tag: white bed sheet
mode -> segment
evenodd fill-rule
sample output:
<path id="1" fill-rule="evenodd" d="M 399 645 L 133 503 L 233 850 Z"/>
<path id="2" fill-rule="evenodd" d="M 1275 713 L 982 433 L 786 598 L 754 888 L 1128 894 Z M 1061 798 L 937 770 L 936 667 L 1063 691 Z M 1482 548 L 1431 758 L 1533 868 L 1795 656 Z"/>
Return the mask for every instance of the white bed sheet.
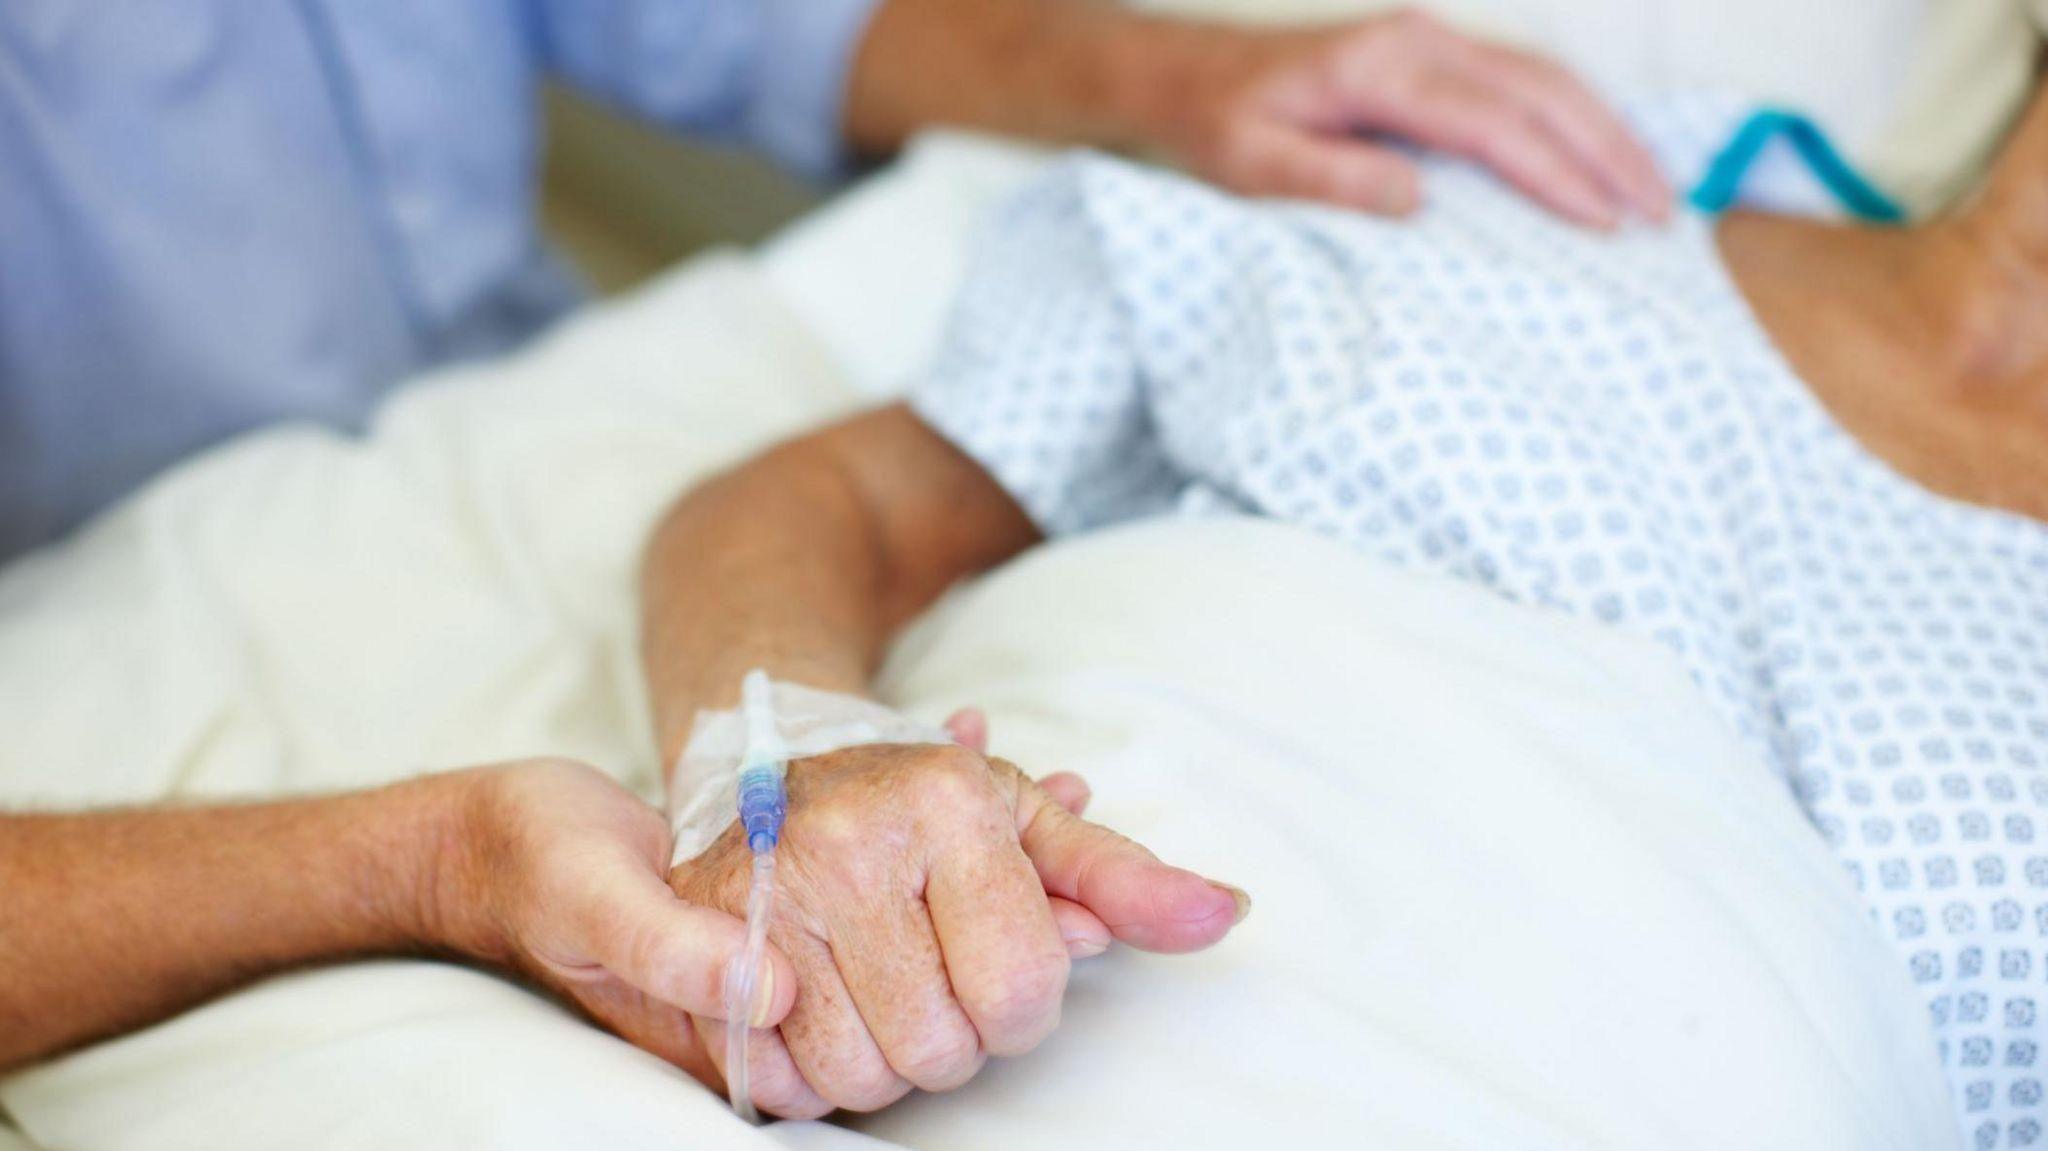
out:
<path id="1" fill-rule="evenodd" d="M 941 327 L 966 267 L 976 231 L 988 209 L 1050 162 L 1054 152 L 993 137 L 943 130 L 921 136 L 900 160 L 772 239 L 759 253 L 759 269 L 859 391 L 878 398 L 900 393 L 938 341 Z"/>
<path id="2" fill-rule="evenodd" d="M 1095 781 L 1098 815 L 1175 857 L 1249 887 L 1256 912 L 1222 948 L 1177 960 L 1116 953 L 1078 972 L 1062 1030 L 1033 1057 L 1003 1062 L 967 1089 L 853 1122 L 745 1129 L 676 1072 L 487 975 L 426 963 L 363 964 L 279 980 L 0 1083 L 0 1103 L 47 1148 L 686 1147 L 1240 1146 L 1257 1141 L 1402 1147 L 1942 1147 L 1954 1139 L 1946 1093 L 1902 971 L 1777 783 L 1744 758 L 1660 652 L 1454 586 L 1397 575 L 1274 524 L 1160 524 L 1046 550 L 953 599 L 902 646 L 886 677 L 891 697 L 927 718 L 968 700 L 991 708 L 998 749 L 1035 769 L 1081 768 Z M 0 574 L 0 802 L 80 803 L 359 786 L 426 768 L 542 751 L 586 757 L 646 790 L 656 774 L 633 657 L 632 564 L 642 532 L 675 487 L 775 436 L 828 416 L 906 375 L 937 323 L 962 249 L 934 220 L 966 220 L 1032 160 L 962 142 L 936 145 L 751 264 L 713 259 L 590 315 L 511 362 L 450 373 L 396 401 L 363 445 L 305 429 L 260 435 L 180 470 L 67 546 Z"/>

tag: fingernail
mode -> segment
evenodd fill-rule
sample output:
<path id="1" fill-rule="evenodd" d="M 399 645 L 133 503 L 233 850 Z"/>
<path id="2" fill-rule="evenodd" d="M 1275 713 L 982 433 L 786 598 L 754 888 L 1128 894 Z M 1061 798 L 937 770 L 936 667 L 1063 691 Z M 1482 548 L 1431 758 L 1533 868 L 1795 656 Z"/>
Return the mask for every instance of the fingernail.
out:
<path id="1" fill-rule="evenodd" d="M 753 1008 L 748 1022 L 751 1027 L 757 1029 L 766 1027 L 770 1019 L 773 1005 L 775 988 L 775 965 L 771 962 L 763 962 L 760 982 L 755 992 Z"/>
<path id="2" fill-rule="evenodd" d="M 1105 952 L 1109 947 L 1108 941 L 1085 937 L 1078 937 L 1066 941 L 1066 946 L 1071 958 L 1081 959 L 1094 957 Z"/>
<path id="3" fill-rule="evenodd" d="M 1233 925 L 1243 922 L 1250 912 L 1252 901 L 1248 893 L 1239 887 L 1211 880 L 1210 885 L 1229 894 L 1233 899 L 1236 907 Z"/>

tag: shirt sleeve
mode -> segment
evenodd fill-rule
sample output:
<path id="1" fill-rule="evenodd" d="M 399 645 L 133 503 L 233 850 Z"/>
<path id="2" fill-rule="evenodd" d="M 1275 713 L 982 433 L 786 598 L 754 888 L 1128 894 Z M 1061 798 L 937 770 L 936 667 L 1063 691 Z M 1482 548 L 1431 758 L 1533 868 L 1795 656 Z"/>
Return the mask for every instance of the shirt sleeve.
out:
<path id="1" fill-rule="evenodd" d="M 911 391 L 910 404 L 919 417 L 984 467 L 1048 536 L 1072 533 L 1168 510 L 1185 484 L 1162 450 L 1126 312 L 1114 287 L 1102 241 L 1088 214 L 1085 162 L 1065 164 L 999 212 L 985 235 L 933 366 Z"/>
<path id="2" fill-rule="evenodd" d="M 669 127 L 755 146 L 795 172 L 814 177 L 832 174 L 844 161 L 842 111 L 852 58 L 878 0 L 536 0 L 536 38 L 544 65 L 569 83 L 627 111 Z"/>

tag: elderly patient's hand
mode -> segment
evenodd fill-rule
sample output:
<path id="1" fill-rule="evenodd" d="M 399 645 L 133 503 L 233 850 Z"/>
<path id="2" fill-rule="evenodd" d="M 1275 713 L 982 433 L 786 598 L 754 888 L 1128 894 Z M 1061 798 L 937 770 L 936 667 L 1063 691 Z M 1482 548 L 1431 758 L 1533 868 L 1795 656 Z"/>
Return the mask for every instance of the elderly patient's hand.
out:
<path id="1" fill-rule="evenodd" d="M 789 817 L 778 852 L 779 888 L 773 929 L 775 1001 L 794 980 L 796 1000 L 777 1032 L 762 1032 L 749 1051 L 755 1101 L 765 1111 L 793 1117 L 885 1107 L 915 1087 L 941 1091 L 967 1082 L 990 1055 L 1020 1054 L 1042 1041 L 1058 1021 L 1071 953 L 1092 954 L 1111 936 L 1150 951 L 1186 951 L 1214 943 L 1243 915 L 1244 894 L 1164 864 L 1141 846 L 1080 818 L 1010 764 L 959 746 L 887 745 L 846 749 L 791 765 Z M 702 855 L 674 869 L 671 884 L 686 902 L 743 915 L 750 859 L 736 825 Z M 710 1057 L 723 1063 L 724 1025 L 709 1011 L 696 1019 Z"/>

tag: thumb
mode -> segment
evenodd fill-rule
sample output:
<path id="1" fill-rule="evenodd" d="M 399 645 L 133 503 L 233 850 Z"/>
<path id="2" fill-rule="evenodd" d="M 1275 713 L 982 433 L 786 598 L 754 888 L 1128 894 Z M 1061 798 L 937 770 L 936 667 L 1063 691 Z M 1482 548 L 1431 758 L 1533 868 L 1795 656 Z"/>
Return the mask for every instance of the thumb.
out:
<path id="1" fill-rule="evenodd" d="M 591 885 L 590 905 L 578 919 L 586 936 L 577 950 L 626 983 L 650 997 L 697 1016 L 727 1019 L 724 989 L 727 968 L 743 953 L 746 931 L 744 922 L 722 911 L 686 903 L 655 875 L 634 868 Z M 755 1028 L 777 1025 L 793 1006 L 796 994 L 795 973 L 787 958 L 771 945 L 767 950 L 747 1022 Z"/>
<path id="2" fill-rule="evenodd" d="M 1249 911 L 1249 898 L 1242 891 L 1161 862 L 1150 851 L 1120 835 L 1076 816 L 1020 774 L 1018 816 L 1021 846 L 1035 866 L 1046 894 L 1075 902 L 1101 920 L 1118 940 L 1145 950 L 1165 952 L 1191 951 L 1215 943 Z"/>

